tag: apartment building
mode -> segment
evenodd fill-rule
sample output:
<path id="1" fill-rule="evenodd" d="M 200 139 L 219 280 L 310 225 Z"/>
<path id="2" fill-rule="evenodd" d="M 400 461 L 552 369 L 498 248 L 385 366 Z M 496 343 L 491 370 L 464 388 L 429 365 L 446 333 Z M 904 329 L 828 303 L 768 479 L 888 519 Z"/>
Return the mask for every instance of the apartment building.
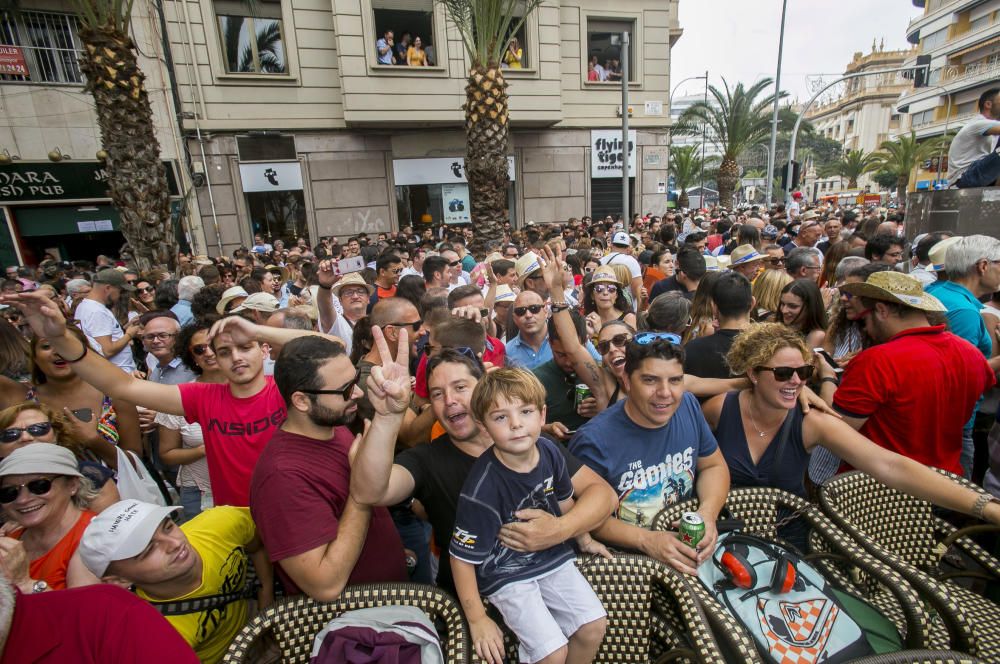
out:
<path id="1" fill-rule="evenodd" d="M 430 0 L 280 0 L 259 0 L 255 16 L 238 0 L 172 0 L 163 5 L 191 165 L 199 183 L 196 196 L 206 242 L 213 252 L 250 244 L 254 233 L 288 239 L 373 233 L 428 223 L 468 221 L 468 190 L 463 171 L 464 139 L 462 106 L 469 61 L 457 31 L 439 4 Z M 620 34 L 628 31 L 632 160 L 632 211 L 665 211 L 668 152 L 670 47 L 680 36 L 676 0 L 547 0 L 515 35 L 522 48 L 521 68 L 506 68 L 511 107 L 510 216 L 515 224 L 553 222 L 589 214 L 600 215 L 621 211 L 621 169 L 609 167 L 620 153 L 620 82 L 588 80 L 588 61 L 595 57 L 601 66 L 620 55 Z M 398 44 L 406 33 L 424 45 L 429 66 L 381 64 L 375 44 L 390 29 Z"/>
<path id="2" fill-rule="evenodd" d="M 909 114 L 909 122 L 900 127 L 899 132 L 914 130 L 918 138 L 922 139 L 954 132 L 977 114 L 977 100 L 981 93 L 997 84 L 1000 79 L 1000 0 L 912 0 L 913 4 L 924 9 L 924 13 L 910 21 L 906 33 L 908 41 L 918 46 L 915 53 L 907 59 L 907 64 L 915 64 L 917 54 L 931 56 L 928 87 L 915 89 L 903 94 L 897 103 L 898 111 Z M 937 181 L 946 182 L 947 162 L 944 155 L 940 169 L 936 158 L 918 168 L 914 178 L 917 190 L 932 188 Z"/>

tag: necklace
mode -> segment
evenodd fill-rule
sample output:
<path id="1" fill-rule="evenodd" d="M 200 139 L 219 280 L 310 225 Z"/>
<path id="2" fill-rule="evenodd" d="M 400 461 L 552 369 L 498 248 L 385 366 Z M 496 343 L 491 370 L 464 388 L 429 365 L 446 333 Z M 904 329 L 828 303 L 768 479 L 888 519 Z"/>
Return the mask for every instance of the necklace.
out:
<path id="1" fill-rule="evenodd" d="M 757 431 L 759 437 L 764 438 L 768 433 L 758 428 L 753 417 L 752 408 L 752 398 L 750 394 L 748 394 L 747 399 L 747 408 L 751 423 L 755 431 Z"/>

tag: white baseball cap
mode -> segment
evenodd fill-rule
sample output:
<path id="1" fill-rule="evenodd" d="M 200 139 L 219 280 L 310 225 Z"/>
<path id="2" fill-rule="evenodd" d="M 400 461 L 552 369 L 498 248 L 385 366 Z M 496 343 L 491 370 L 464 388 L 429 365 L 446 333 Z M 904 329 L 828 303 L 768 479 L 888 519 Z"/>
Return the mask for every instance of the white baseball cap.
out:
<path id="1" fill-rule="evenodd" d="M 612 239 L 612 244 L 620 246 L 631 246 L 631 241 L 629 235 L 623 231 L 615 233 Z"/>
<path id="2" fill-rule="evenodd" d="M 110 563 L 139 555 L 149 544 L 153 536 L 163 519 L 182 508 L 178 506 L 169 506 L 165 507 L 135 500 L 124 500 L 111 505 L 93 518 L 85 530 L 77 549 L 84 564 L 93 574 L 100 578 L 105 574 Z"/>

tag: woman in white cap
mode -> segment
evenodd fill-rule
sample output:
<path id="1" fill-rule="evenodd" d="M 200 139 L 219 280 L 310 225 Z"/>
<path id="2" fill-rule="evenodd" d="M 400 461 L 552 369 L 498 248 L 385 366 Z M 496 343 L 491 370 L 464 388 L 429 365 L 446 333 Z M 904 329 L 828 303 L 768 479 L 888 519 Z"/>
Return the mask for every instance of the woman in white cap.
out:
<path id="1" fill-rule="evenodd" d="M 624 287 L 613 270 L 610 266 L 602 266 L 593 273 L 590 280 L 584 285 L 583 305 L 591 337 L 596 337 L 597 333 L 606 322 L 621 320 L 634 329 L 636 324 L 636 318 L 626 297 Z"/>
<path id="2" fill-rule="evenodd" d="M 91 482 L 79 471 L 76 457 L 67 449 L 57 445 L 35 444 L 16 450 L 0 462 L 0 504 L 7 519 L 20 526 L 9 533 L 9 538 L 0 538 L 0 554 L 14 583 L 21 587 L 27 582 L 35 593 L 97 583 L 98 579 L 84 567 L 76 552 L 84 531 L 95 515 L 85 507 L 97 494 Z"/>

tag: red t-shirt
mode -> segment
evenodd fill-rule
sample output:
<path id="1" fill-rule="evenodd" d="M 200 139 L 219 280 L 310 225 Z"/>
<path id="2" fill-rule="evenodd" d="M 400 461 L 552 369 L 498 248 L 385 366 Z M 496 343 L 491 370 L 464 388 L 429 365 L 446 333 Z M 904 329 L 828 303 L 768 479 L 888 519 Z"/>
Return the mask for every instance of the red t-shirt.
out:
<path id="1" fill-rule="evenodd" d="M 23 664 L 27 663 L 56 664 L 198 664 L 198 659 L 192 649 L 159 612 L 146 602 L 117 586 L 102 584 L 60 591 L 26 595 L 16 591 L 16 607 L 7 640 L 0 659 L 0 664 Z"/>
<path id="2" fill-rule="evenodd" d="M 218 505 L 249 506 L 251 474 L 263 449 L 287 416 L 286 407 L 272 377 L 267 377 L 264 389 L 251 397 L 237 398 L 232 395 L 228 384 L 188 383 L 179 385 L 186 421 L 201 424 L 205 444 L 205 450 L 214 502 Z"/>
<path id="3" fill-rule="evenodd" d="M 278 430 L 261 456 L 252 478 L 251 497 L 251 513 L 271 561 L 276 563 L 333 541 L 337 538 L 339 520 L 349 495 L 350 473 L 348 453 L 354 438 L 345 427 L 335 427 L 334 437 L 328 441 L 314 439 Z M 372 516 L 363 548 L 349 579 L 348 584 L 406 581 L 407 575 L 402 543 L 388 510 L 382 506 L 372 509 Z M 287 591 L 292 595 L 301 592 L 278 563 L 276 568 Z"/>
<path id="4" fill-rule="evenodd" d="M 881 446 L 925 464 L 962 475 L 960 461 L 962 430 L 980 396 L 996 383 L 994 374 L 980 351 L 968 342 L 944 330 L 944 325 L 910 329 L 896 335 L 887 342 L 870 348 L 856 356 L 847 366 L 834 398 L 834 406 L 845 415 L 868 419 L 859 431 Z"/>
<path id="5" fill-rule="evenodd" d="M 505 345 L 498 339 L 487 335 L 486 340 L 486 348 L 484 351 L 482 359 L 484 363 L 488 362 L 497 367 L 503 367 L 505 363 Z M 429 398 L 429 391 L 427 385 L 427 377 L 426 373 L 428 360 L 427 356 L 423 355 L 419 360 L 415 376 L 414 393 L 418 396 L 425 399 Z"/>

